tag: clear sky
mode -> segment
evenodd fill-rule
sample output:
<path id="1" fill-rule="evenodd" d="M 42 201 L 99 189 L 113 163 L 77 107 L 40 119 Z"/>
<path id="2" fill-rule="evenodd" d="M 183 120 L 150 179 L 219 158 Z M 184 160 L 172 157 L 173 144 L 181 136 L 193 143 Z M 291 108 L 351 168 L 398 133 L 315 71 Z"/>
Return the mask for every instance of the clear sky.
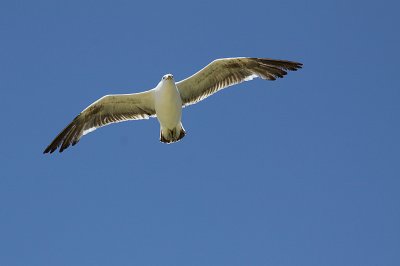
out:
<path id="1" fill-rule="evenodd" d="M 400 129 L 399 34 L 398 1 L 148 1 L 2 1 L 0 5 L 0 78 L 1 97 L 0 182 L 0 266 L 129 265 L 243 265 L 305 266 L 400 265 Z M 178 81 L 192 74 L 216 58 L 238 56 L 265 57 L 303 62 L 304 68 L 274 82 L 257 80 L 232 87 L 184 110 L 183 123 L 188 135 L 178 144 L 166 145 L 159 142 L 159 126 L 157 120 L 135 121 L 102 128 L 84 137 L 78 145 L 60 154 L 43 155 L 42 151 L 62 128 L 88 105 L 105 94 L 138 92 L 154 87 L 165 73 L 172 73 Z"/>

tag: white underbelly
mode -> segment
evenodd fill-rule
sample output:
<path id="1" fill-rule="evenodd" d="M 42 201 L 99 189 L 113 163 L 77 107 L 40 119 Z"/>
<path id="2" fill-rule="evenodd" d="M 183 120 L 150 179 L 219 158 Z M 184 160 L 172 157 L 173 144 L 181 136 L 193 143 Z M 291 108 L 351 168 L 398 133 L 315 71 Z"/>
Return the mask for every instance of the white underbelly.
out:
<path id="1" fill-rule="evenodd" d="M 178 92 L 176 88 L 166 88 L 162 90 L 156 92 L 155 108 L 157 117 L 161 126 L 161 127 L 171 129 L 175 128 L 181 121 L 182 108 L 182 104 L 180 96 Z"/>

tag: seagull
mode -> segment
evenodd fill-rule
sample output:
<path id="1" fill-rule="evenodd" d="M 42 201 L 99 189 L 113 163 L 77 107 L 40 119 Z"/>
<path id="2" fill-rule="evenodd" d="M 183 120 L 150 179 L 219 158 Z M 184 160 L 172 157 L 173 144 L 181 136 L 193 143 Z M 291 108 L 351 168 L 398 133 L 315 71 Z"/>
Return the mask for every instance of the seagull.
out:
<path id="1" fill-rule="evenodd" d="M 165 74 L 156 87 L 141 93 L 108 95 L 102 97 L 90 105 L 74 118 L 72 122 L 63 129 L 48 146 L 43 153 L 52 153 L 59 148 L 59 152 L 63 152 L 67 147 L 76 145 L 82 137 L 98 128 L 111 124 L 131 120 L 148 119 L 155 116 L 158 120 L 160 125 L 160 141 L 167 144 L 176 142 L 182 139 L 186 133 L 181 121 L 182 113 L 182 108 L 194 104 L 227 87 L 257 78 L 272 80 L 283 77 L 289 71 L 296 71 L 302 67 L 302 63 L 264 58 L 239 57 L 235 58 L 225 58 L 215 60 L 193 75 L 176 83 L 172 74 Z"/>

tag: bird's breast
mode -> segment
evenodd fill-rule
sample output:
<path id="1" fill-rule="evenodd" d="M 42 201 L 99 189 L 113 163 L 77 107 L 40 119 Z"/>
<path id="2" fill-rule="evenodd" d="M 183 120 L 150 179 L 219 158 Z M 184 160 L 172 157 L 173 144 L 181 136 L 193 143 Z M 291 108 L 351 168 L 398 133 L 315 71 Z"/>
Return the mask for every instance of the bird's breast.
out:
<path id="1" fill-rule="evenodd" d="M 168 128 L 173 128 L 181 121 L 182 103 L 181 98 L 178 90 L 174 84 L 167 84 L 156 89 L 155 98 L 155 108 L 157 117 L 161 125 Z"/>

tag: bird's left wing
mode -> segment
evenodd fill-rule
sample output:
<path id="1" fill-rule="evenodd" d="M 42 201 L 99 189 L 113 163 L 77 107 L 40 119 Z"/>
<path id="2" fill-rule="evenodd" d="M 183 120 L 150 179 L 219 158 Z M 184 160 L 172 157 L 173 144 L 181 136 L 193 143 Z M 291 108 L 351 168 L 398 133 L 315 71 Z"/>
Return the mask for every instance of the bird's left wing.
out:
<path id="1" fill-rule="evenodd" d="M 109 124 L 131 120 L 147 119 L 152 116 L 155 116 L 155 111 L 153 90 L 145 91 L 146 92 L 130 94 L 108 95 L 103 97 L 93 103 L 81 112 L 67 127 L 63 129 L 44 151 L 44 153 L 53 153 L 60 146 L 60 152 L 72 145 L 77 144 L 82 136 L 98 128 Z"/>
<path id="2" fill-rule="evenodd" d="M 176 83 L 182 99 L 183 106 L 191 105 L 204 99 L 222 89 L 257 77 L 268 80 L 274 80 L 277 78 L 281 78 L 286 75 L 288 70 L 294 71 L 302 67 L 301 63 L 283 60 L 277 60 L 265 58 L 256 58 L 241 57 L 237 58 L 227 58 L 215 60 L 205 67 L 193 75 L 177 83 Z"/>

